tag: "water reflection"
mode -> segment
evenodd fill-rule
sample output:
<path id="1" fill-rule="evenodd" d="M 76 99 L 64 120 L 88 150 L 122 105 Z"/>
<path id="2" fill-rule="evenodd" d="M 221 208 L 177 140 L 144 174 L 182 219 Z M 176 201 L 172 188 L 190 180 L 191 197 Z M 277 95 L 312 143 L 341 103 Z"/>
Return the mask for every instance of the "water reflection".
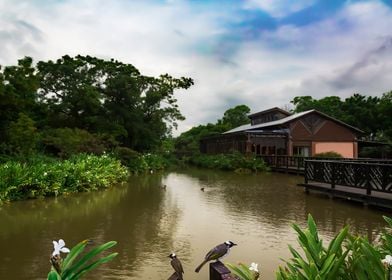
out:
<path id="1" fill-rule="evenodd" d="M 324 239 L 328 240 L 345 224 L 350 224 L 352 231 L 374 238 L 384 224 L 381 215 L 385 213 L 313 195 L 307 195 L 295 185 L 301 181 L 301 177 L 282 174 L 262 174 L 244 175 L 195 169 L 131 178 L 127 185 L 119 186 L 103 192 L 90 193 L 60 198 L 19 202 L 0 207 L 0 279 L 44 279 L 49 269 L 48 257 L 52 250 L 51 239 L 64 238 L 69 246 L 85 238 L 92 238 L 95 245 L 111 240 L 119 241 L 114 250 L 120 253 L 116 259 L 91 275 L 86 279 L 167 279 L 172 271 L 167 257 L 173 250 L 179 255 L 185 270 L 185 279 L 208 279 L 208 266 L 204 267 L 199 275 L 193 272 L 208 250 L 215 245 L 229 239 L 238 243 L 226 260 L 230 262 L 257 262 L 261 264 L 263 279 L 274 279 L 274 271 L 281 262 L 279 258 L 289 258 L 287 243 L 295 244 L 297 240 L 290 223 L 296 222 L 304 226 L 309 212 L 313 215 Z M 163 184 L 167 185 L 166 189 L 161 188 Z M 204 187 L 204 192 L 199 189 Z"/>

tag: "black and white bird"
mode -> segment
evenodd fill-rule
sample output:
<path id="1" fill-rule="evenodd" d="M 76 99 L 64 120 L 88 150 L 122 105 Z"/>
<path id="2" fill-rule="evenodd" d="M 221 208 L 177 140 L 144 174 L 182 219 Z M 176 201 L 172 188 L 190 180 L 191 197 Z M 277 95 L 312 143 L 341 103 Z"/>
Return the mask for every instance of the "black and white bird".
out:
<path id="1" fill-rule="evenodd" d="M 183 279 L 183 275 L 184 271 L 180 260 L 177 257 L 175 253 L 171 253 L 168 257 L 172 258 L 171 259 L 171 265 L 177 274 L 178 278 L 178 279 L 182 280 Z"/>
<path id="2" fill-rule="evenodd" d="M 194 271 L 198 273 L 203 266 L 208 262 L 214 260 L 219 260 L 223 257 L 227 255 L 229 252 L 231 247 L 238 245 L 231 241 L 226 241 L 223 243 L 218 245 L 209 251 L 206 255 L 204 260 Z"/>

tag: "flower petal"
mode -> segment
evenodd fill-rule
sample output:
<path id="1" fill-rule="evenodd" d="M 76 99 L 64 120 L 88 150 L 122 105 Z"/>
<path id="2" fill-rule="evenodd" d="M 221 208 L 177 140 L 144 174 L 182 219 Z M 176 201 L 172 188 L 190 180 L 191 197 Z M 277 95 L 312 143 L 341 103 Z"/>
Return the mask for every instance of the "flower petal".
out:
<path id="1" fill-rule="evenodd" d="M 64 253 L 69 253 L 70 251 L 68 248 L 64 247 L 59 250 Z"/>
<path id="2" fill-rule="evenodd" d="M 60 239 L 58 243 L 59 243 L 60 248 L 64 247 L 65 245 L 65 243 L 63 239 Z"/>

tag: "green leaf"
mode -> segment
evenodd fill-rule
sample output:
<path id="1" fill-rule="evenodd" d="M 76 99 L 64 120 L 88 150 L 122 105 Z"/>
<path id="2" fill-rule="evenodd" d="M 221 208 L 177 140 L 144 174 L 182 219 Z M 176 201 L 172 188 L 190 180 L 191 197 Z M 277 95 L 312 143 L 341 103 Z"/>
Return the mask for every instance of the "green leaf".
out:
<path id="1" fill-rule="evenodd" d="M 63 275 L 66 274 L 73 262 L 79 255 L 84 249 L 88 242 L 88 240 L 84 240 L 82 241 L 72 248 L 70 252 L 64 260 L 62 264 L 62 267 Z"/>
<path id="2" fill-rule="evenodd" d="M 92 270 L 98 266 L 102 264 L 110 261 L 119 254 L 117 253 L 113 253 L 105 257 L 103 257 L 87 266 L 82 269 L 69 280 L 75 280 L 80 278 L 86 273 Z"/>
<path id="3" fill-rule="evenodd" d="M 108 249 L 116 245 L 118 243 L 115 241 L 111 241 L 94 248 L 89 252 L 85 254 L 82 258 L 71 267 L 69 269 L 67 272 L 62 274 L 63 279 L 72 279 L 72 276 L 78 273 L 82 266 L 86 265 L 88 261 L 92 260 L 94 257 L 103 251 Z"/>
<path id="4" fill-rule="evenodd" d="M 61 277 L 56 271 L 52 270 L 48 273 L 47 280 L 61 280 Z"/>

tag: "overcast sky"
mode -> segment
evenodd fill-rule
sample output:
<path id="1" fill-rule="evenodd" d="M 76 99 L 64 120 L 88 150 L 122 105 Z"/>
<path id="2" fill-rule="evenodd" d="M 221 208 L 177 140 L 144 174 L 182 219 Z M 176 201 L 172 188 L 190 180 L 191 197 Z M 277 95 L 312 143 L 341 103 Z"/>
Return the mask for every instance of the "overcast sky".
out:
<path id="1" fill-rule="evenodd" d="M 56 59 L 65 54 L 74 55 L 78 54 L 117 59 L 134 65 L 145 75 L 156 75 L 168 73 L 174 76 L 192 77 L 196 84 L 188 90 L 176 94 L 182 112 L 187 120 L 180 123 L 178 133 L 197 125 L 216 121 L 227 109 L 240 104 L 246 104 L 255 112 L 276 106 L 280 107 L 287 106 L 294 96 L 310 95 L 316 98 L 333 95 L 344 98 L 356 92 L 366 95 L 380 95 L 384 92 L 392 90 L 392 0 L 376 1 L 312 0 L 187 0 L 104 0 L 0 0 L 0 65 L 11 65 L 24 56 L 32 56 L 35 61 L 41 60 Z"/>

